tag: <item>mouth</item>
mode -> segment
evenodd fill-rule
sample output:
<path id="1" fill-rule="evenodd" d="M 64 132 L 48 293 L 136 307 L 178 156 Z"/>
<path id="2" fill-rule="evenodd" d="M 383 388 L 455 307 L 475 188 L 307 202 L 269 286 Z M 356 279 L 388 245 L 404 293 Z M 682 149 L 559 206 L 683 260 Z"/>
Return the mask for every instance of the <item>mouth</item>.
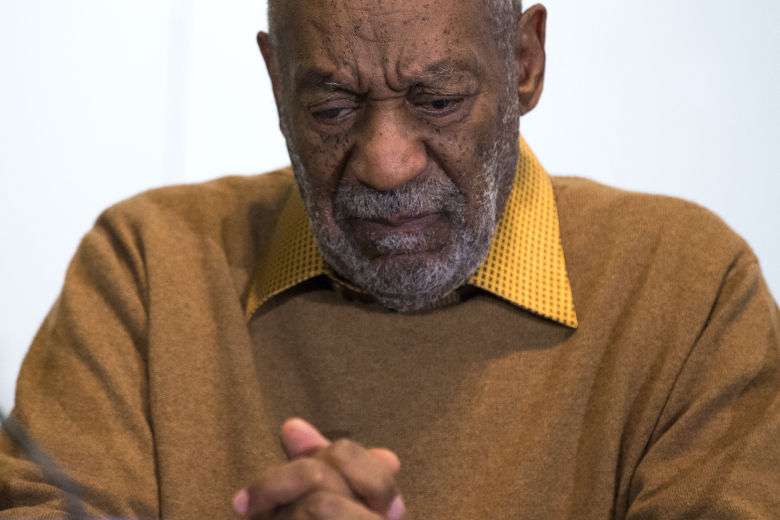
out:
<path id="1" fill-rule="evenodd" d="M 365 255 L 371 258 L 393 256 L 417 255 L 435 253 L 442 248 L 449 234 L 449 227 L 447 221 L 443 215 L 438 213 L 412 215 L 396 215 L 389 217 L 357 218 L 349 219 L 353 237 Z"/>
<path id="2" fill-rule="evenodd" d="M 391 217 L 371 218 L 358 219 L 361 226 L 365 226 L 367 231 L 377 233 L 409 233 L 411 234 L 423 232 L 429 229 L 439 221 L 442 217 L 437 213 L 428 213 L 430 214 L 410 215 L 396 215 Z"/>

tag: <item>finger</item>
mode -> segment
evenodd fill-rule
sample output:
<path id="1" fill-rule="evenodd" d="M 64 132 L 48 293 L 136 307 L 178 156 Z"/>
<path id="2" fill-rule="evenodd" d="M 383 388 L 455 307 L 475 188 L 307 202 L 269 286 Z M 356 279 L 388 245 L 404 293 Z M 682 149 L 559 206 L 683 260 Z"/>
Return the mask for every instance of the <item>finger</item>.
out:
<path id="1" fill-rule="evenodd" d="M 398 473 L 400 469 L 401 465 L 400 461 L 397 455 L 393 452 L 387 449 L 381 448 L 373 448 L 369 450 L 371 454 L 382 462 L 394 473 Z"/>
<path id="2" fill-rule="evenodd" d="M 258 482 L 236 494 L 233 501 L 234 511 L 244 515 L 253 516 L 272 511 L 276 508 L 296 501 L 314 492 L 323 491 L 342 495 L 348 498 L 355 498 L 351 489 L 338 472 L 322 461 L 307 457 L 270 469 L 265 472 Z"/>
<path id="3" fill-rule="evenodd" d="M 317 454 L 317 458 L 324 460 L 344 478 L 356 495 L 362 499 L 372 510 L 381 514 L 387 513 L 396 499 L 399 495 L 395 481 L 393 468 L 383 460 L 395 464 L 397 457 L 388 450 L 375 450 L 380 453 L 379 457 L 352 441 L 343 439 L 335 442 L 330 446 Z"/>
<path id="4" fill-rule="evenodd" d="M 359 502 L 339 495 L 321 491 L 310 494 L 299 502 L 284 509 L 276 520 L 383 520 L 382 517 Z"/>
<path id="5" fill-rule="evenodd" d="M 329 445 L 330 441 L 326 438 L 313 426 L 305 420 L 298 418 L 290 418 L 282 425 L 282 436 L 283 446 L 289 459 L 293 459 L 303 456 L 309 456 L 313 455 L 320 449 Z M 389 450 L 382 448 L 374 448 L 369 451 L 376 457 L 384 463 L 396 474 L 400 469 L 400 461 L 395 453 Z"/>
<path id="6" fill-rule="evenodd" d="M 291 460 L 306 456 L 313 456 L 321 449 L 330 445 L 330 441 L 323 436 L 317 429 L 305 420 L 298 418 L 290 418 L 282 425 L 281 436 L 283 447 L 289 459 Z"/>

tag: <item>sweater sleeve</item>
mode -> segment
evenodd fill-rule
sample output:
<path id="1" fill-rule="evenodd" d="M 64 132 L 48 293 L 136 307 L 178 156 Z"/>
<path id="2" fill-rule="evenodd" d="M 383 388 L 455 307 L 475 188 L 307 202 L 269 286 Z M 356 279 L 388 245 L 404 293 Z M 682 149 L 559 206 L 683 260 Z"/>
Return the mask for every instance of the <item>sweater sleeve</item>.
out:
<path id="1" fill-rule="evenodd" d="M 85 237 L 68 269 L 62 292 L 38 332 L 20 371 L 13 418 L 68 476 L 81 484 L 81 499 L 88 514 L 97 516 L 158 518 L 158 492 L 152 431 L 149 418 L 145 347 L 146 343 L 145 275 L 143 265 L 143 249 L 134 235 L 132 226 L 113 222 L 110 209 Z M 5 432 L 0 432 L 0 518 L 62 518 L 66 515 L 63 493 L 38 466 L 30 462 Z"/>
<path id="2" fill-rule="evenodd" d="M 780 313 L 761 275 L 757 260 L 747 249 L 737 258 L 728 271 L 706 324 L 692 348 L 677 378 L 631 483 L 628 519 L 692 519 L 707 518 L 730 519 L 776 519 L 780 506 Z"/>

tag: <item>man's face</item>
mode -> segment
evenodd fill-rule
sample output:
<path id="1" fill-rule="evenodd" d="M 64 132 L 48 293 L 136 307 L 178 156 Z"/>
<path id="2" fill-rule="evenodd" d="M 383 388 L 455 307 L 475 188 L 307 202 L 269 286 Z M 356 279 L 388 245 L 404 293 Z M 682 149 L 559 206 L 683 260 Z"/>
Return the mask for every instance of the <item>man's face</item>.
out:
<path id="1" fill-rule="evenodd" d="M 280 104 L 281 119 L 296 177 L 312 221 L 313 232 L 328 263 L 342 276 L 376 296 L 385 306 L 404 311 L 419 309 L 457 288 L 480 264 L 487 253 L 495 226 L 513 179 L 518 151 L 518 119 L 517 84 L 513 83 L 511 58 L 500 54 L 482 0 L 312 0 L 287 4 L 277 54 L 281 85 Z"/>

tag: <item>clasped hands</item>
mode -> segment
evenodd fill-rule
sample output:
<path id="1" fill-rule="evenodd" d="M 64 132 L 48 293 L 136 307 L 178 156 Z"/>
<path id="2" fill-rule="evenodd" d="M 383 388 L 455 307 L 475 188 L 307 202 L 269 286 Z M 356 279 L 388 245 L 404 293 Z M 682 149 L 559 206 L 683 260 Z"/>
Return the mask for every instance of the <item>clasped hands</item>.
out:
<path id="1" fill-rule="evenodd" d="M 400 461 L 393 452 L 382 448 L 367 449 L 349 440 L 341 440 L 331 443 L 311 425 L 301 419 L 290 419 L 282 427 L 282 444 L 289 459 L 287 463 L 267 469 L 255 484 L 237 493 L 233 501 L 234 510 L 247 517 L 280 520 L 301 520 L 305 519 L 330 520 L 400 520 L 404 515 L 405 507 L 395 482 L 395 476 L 400 468 Z"/>

